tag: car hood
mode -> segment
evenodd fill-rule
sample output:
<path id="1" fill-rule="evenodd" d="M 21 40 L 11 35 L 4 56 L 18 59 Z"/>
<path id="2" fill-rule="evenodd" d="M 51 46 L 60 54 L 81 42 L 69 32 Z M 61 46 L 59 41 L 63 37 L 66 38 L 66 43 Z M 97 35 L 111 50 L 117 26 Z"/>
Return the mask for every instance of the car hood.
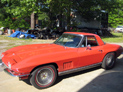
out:
<path id="1" fill-rule="evenodd" d="M 65 50 L 65 47 L 55 44 L 33 44 L 31 45 L 26 45 L 15 47 L 6 51 L 5 53 L 4 51 L 5 54 L 10 56 L 15 55 L 15 56 L 20 58 L 20 60 L 22 60 L 26 58 L 41 54 L 44 55 L 50 53 L 57 52 Z"/>

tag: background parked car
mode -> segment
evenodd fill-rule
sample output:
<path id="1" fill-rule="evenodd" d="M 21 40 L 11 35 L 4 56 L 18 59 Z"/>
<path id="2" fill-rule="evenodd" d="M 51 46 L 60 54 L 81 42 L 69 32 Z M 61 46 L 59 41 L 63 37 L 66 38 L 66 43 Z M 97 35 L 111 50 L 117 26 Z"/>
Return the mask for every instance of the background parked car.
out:
<path id="1" fill-rule="evenodd" d="M 117 26 L 117 29 L 116 27 L 115 32 L 123 32 L 123 26 Z"/>

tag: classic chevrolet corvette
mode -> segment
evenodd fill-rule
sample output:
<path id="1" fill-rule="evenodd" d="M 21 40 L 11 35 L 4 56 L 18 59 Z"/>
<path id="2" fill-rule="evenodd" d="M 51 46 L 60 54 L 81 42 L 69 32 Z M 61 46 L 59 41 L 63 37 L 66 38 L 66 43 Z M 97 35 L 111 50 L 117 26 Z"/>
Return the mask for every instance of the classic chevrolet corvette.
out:
<path id="1" fill-rule="evenodd" d="M 46 88 L 54 84 L 55 81 L 57 77 L 62 75 L 71 73 L 79 71 L 98 66 L 102 66 L 102 68 L 106 69 L 110 69 L 114 67 L 116 60 L 117 57 L 122 53 L 123 49 L 120 45 L 104 43 L 98 35 L 89 33 L 75 32 L 64 32 L 62 36 L 53 43 L 51 44 L 37 44 L 21 46 L 15 47 L 6 51 L 2 53 L 1 58 L 2 56 L 2 62 L 0 65 L 3 69 L 3 70 L 11 75 L 19 77 L 20 80 L 27 79 L 29 79 L 31 84 L 35 87 L 39 89 Z"/>

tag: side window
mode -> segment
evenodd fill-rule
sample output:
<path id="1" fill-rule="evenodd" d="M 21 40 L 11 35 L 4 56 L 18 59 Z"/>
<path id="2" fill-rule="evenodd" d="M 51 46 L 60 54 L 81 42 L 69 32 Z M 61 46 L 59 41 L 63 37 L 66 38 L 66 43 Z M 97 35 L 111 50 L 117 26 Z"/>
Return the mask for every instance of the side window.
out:
<path id="1" fill-rule="evenodd" d="M 87 45 L 90 45 L 91 47 L 96 46 L 98 46 L 98 44 L 94 36 L 87 36 Z"/>
<path id="2" fill-rule="evenodd" d="M 87 45 L 90 45 L 91 47 L 96 46 L 98 46 L 98 44 L 95 37 L 93 36 L 85 36 L 81 45 L 81 47 L 87 47 Z"/>

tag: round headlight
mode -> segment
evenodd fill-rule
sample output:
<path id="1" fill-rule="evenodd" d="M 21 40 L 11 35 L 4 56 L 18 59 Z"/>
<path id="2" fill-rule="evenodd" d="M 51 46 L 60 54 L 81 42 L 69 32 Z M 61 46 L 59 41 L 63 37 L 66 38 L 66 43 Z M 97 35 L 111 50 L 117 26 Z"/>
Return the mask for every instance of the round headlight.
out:
<path id="1" fill-rule="evenodd" d="M 11 70 L 11 65 L 9 61 L 8 64 L 8 66 Z"/>

